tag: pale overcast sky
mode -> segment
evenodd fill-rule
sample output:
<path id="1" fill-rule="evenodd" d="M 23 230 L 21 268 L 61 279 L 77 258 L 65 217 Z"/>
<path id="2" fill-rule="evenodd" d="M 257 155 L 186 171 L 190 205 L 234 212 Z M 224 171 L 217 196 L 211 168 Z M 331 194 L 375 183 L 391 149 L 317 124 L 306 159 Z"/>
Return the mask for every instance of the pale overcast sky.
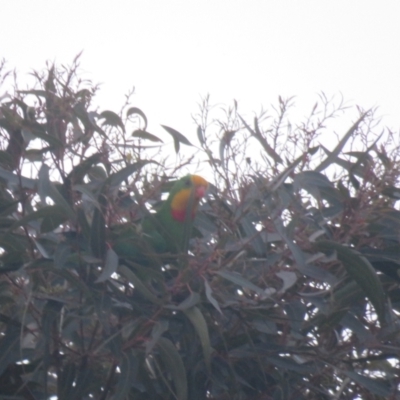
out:
<path id="1" fill-rule="evenodd" d="M 190 136 L 196 131 L 190 116 L 196 112 L 200 96 L 210 93 L 213 102 L 228 103 L 234 98 L 238 100 L 242 110 L 249 114 L 276 101 L 278 96 L 296 95 L 299 109 L 310 109 L 317 99 L 317 93 L 324 91 L 328 96 L 341 93 L 350 104 L 358 104 L 365 108 L 378 105 L 385 124 L 398 131 L 400 125 L 400 0 L 335 0 L 245 0 L 184 0 L 107 1 L 71 0 L 3 0 L 1 4 L 0 55 L 21 73 L 44 67 L 46 60 L 54 60 L 60 63 L 70 63 L 76 54 L 83 50 L 81 64 L 87 78 L 103 83 L 98 102 L 103 109 L 119 110 L 129 89 L 136 86 L 134 105 L 141 108 L 150 119 L 150 131 L 156 134 L 160 132 L 159 124 L 166 124 Z"/>

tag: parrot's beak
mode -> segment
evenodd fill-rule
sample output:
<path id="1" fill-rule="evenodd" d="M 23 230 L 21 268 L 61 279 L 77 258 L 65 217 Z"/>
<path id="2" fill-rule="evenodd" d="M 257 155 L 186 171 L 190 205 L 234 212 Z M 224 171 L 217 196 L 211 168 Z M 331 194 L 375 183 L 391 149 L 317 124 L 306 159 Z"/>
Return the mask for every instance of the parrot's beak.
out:
<path id="1" fill-rule="evenodd" d="M 206 193 L 208 186 L 204 185 L 198 185 L 200 186 L 196 186 L 195 193 L 195 197 L 196 199 L 200 199 L 204 197 Z"/>
<path id="2" fill-rule="evenodd" d="M 192 182 L 194 186 L 194 196 L 196 200 L 199 200 L 204 197 L 208 188 L 208 182 L 202 177 L 198 175 L 192 175 L 191 178 Z"/>

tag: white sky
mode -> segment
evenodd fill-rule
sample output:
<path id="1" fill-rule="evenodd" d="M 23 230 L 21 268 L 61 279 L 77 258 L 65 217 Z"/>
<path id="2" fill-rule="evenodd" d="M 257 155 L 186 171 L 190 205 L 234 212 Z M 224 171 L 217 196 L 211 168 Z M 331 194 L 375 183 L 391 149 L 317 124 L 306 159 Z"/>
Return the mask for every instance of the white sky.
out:
<path id="1" fill-rule="evenodd" d="M 196 132 L 190 115 L 195 113 L 200 96 L 210 93 L 213 102 L 228 103 L 234 98 L 239 101 L 240 109 L 249 115 L 276 102 L 278 95 L 286 96 L 295 95 L 298 108 L 305 114 L 317 100 L 317 93 L 323 91 L 329 96 L 341 93 L 350 104 L 358 104 L 365 108 L 378 105 L 385 124 L 398 132 L 400 124 L 400 0 L 334 0 L 245 0 L 181 0 L 108 1 L 70 0 L 3 0 L 1 4 L 0 55 L 8 61 L 8 65 L 23 74 L 33 69 L 43 69 L 46 60 L 69 64 L 77 53 L 83 50 L 81 65 L 89 79 L 103 83 L 98 102 L 103 109 L 119 110 L 129 89 L 136 86 L 134 105 L 142 109 L 150 120 L 149 132 L 169 137 L 158 124 L 167 124 L 191 138 Z"/>

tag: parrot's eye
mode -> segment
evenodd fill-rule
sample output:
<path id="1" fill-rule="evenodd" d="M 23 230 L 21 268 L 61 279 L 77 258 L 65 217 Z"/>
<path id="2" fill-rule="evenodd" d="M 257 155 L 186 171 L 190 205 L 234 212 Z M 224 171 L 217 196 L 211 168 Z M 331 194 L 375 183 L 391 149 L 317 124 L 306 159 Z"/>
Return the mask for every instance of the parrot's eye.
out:
<path id="1" fill-rule="evenodd" d="M 185 179 L 185 186 L 189 186 L 187 187 L 191 186 L 191 180 L 189 177 L 186 181 Z"/>

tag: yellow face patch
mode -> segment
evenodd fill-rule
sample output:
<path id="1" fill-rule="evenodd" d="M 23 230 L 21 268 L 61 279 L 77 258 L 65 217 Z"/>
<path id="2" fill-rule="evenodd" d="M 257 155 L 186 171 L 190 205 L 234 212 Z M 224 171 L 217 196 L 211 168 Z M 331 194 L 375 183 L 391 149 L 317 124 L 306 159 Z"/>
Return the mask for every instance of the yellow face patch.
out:
<path id="1" fill-rule="evenodd" d="M 199 201 L 204 195 L 208 186 L 208 182 L 200 176 L 196 175 L 191 175 L 191 182 L 189 182 L 189 186 L 182 189 L 174 196 L 171 202 L 172 214 L 176 220 L 184 221 L 186 215 L 186 211 L 191 197 L 192 191 L 194 191 L 193 202 L 193 208 L 192 212 L 193 216 L 196 211 Z"/>
<path id="2" fill-rule="evenodd" d="M 198 175 L 192 175 L 191 178 L 192 181 L 195 186 L 204 186 L 206 189 L 208 186 L 208 182 L 202 177 Z"/>

